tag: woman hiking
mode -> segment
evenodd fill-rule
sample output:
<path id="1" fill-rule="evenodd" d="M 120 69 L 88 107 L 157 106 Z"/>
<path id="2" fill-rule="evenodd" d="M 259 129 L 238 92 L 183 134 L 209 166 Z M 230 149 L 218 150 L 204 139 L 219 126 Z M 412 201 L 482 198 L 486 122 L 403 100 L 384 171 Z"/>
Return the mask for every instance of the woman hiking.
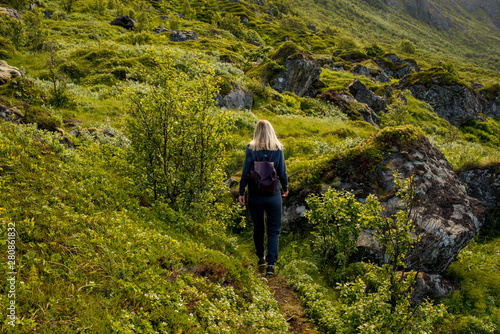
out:
<path id="1" fill-rule="evenodd" d="M 278 139 L 270 122 L 261 119 L 256 125 L 252 141 L 247 145 L 239 191 L 239 202 L 245 206 L 245 188 L 248 183 L 248 207 L 250 211 L 254 227 L 253 234 L 259 269 L 264 269 L 267 262 L 266 275 L 274 275 L 274 266 L 278 258 L 278 252 L 279 236 L 281 228 L 282 204 L 282 197 L 288 196 L 288 185 L 286 168 L 282 145 Z M 269 178 L 259 184 L 258 177 L 251 177 L 262 171 L 274 167 L 275 175 L 279 181 L 270 186 Z M 267 256 L 265 252 L 265 213 L 267 217 Z M 262 165 L 262 161 L 270 162 Z M 264 172 L 267 176 L 269 172 Z"/>

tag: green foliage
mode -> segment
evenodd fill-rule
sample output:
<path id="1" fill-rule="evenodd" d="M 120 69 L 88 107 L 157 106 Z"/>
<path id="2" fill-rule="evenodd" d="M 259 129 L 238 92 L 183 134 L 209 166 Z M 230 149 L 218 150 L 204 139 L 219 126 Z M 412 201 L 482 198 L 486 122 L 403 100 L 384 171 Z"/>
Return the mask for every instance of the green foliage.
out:
<path id="1" fill-rule="evenodd" d="M 404 40 L 402 41 L 401 41 L 399 46 L 401 50 L 402 51 L 409 54 L 413 54 L 417 51 L 413 42 L 409 40 Z"/>
<path id="2" fill-rule="evenodd" d="M 27 41 L 28 45 L 31 49 L 35 55 L 42 47 L 47 37 L 47 30 L 45 29 L 45 25 L 43 21 L 43 14 L 41 8 L 36 8 L 32 11 L 30 11 L 24 15 L 23 20 L 25 24 L 26 30 Z"/>
<path id="3" fill-rule="evenodd" d="M 5 39 L 5 38 L 0 36 L 0 58 L 5 59 L 10 58 L 14 55 L 16 51 L 12 44 L 11 44 L 9 40 Z"/>
<path id="4" fill-rule="evenodd" d="M 60 3 L 62 7 L 68 14 L 71 13 L 77 1 L 78 0 L 60 0 Z"/>
<path id="5" fill-rule="evenodd" d="M 194 221 L 190 215 L 182 215 L 159 203 L 153 207 L 140 206 L 140 191 L 130 176 L 127 158 L 127 140 L 118 131 L 104 127 L 112 136 L 82 130 L 80 145 L 77 150 L 66 150 L 59 142 L 59 135 L 37 130 L 34 126 L 17 126 L 7 122 L 0 122 L 0 216 L 2 221 L 16 223 L 16 259 L 20 269 L 16 281 L 16 314 L 31 317 L 19 317 L 13 330 L 6 328 L 5 333 L 62 332 L 76 332 L 85 327 L 101 333 L 163 332 L 178 333 L 185 331 L 215 333 L 239 331 L 287 333 L 288 326 L 268 288 L 247 269 L 233 239 L 227 237 L 216 220 Z M 4 311 L 10 303 L 4 284 L 0 292 L 0 306 Z M 50 316 L 32 312 L 42 305 Z M 1 229 L 0 238 L 7 240 L 7 229 Z M 0 269 L 8 273 L 7 261 L 3 261 Z"/>
<path id="6" fill-rule="evenodd" d="M 40 104 L 45 101 L 45 97 L 42 91 L 41 91 L 34 85 L 32 81 L 26 78 L 21 77 L 17 77 L 12 79 L 5 85 L 0 86 L 0 94 L 14 99 L 32 103 Z"/>
<path id="7" fill-rule="evenodd" d="M 498 258 L 497 254 L 500 249 L 500 241 L 498 238 L 494 239 L 488 239 L 476 238 L 476 240 L 470 243 L 459 254 L 456 261 L 453 262 L 448 269 L 446 275 L 450 278 L 458 281 L 462 289 L 451 292 L 449 296 L 444 299 L 444 302 L 455 316 L 455 320 L 451 325 L 453 332 L 458 333 L 474 332 L 475 333 L 496 333 L 500 327 L 499 307 L 498 305 L 500 298 L 500 280 Z"/>
<path id="8" fill-rule="evenodd" d="M 306 201 L 310 209 L 306 214 L 306 217 L 311 224 L 315 226 L 314 232 L 315 244 L 320 261 L 323 265 L 323 270 L 331 268 L 334 270 L 328 275 L 332 281 L 344 281 L 344 279 L 334 275 L 340 268 L 344 274 L 346 265 L 350 255 L 356 250 L 355 243 L 363 227 L 363 223 L 362 219 L 364 206 L 358 202 L 353 194 L 349 192 L 340 193 L 330 188 L 323 196 L 310 195 Z"/>
<path id="9" fill-rule="evenodd" d="M 203 63 L 198 63 L 197 76 L 189 78 L 186 74 L 175 71 L 172 53 L 152 54 L 157 64 L 156 71 L 146 75 L 147 86 L 146 91 L 132 92 L 129 113 L 127 120 L 127 131 L 131 139 L 133 151 L 131 158 L 138 171 L 139 180 L 154 193 L 155 199 L 165 199 L 178 208 L 189 208 L 192 202 L 202 204 L 213 201 L 222 182 L 222 173 L 225 162 L 224 145 L 228 139 L 227 127 L 228 117 L 226 113 L 213 110 L 213 96 L 217 91 L 213 70 L 204 67 Z"/>
<path id="10" fill-rule="evenodd" d="M 11 7 L 19 11 L 24 11 L 27 9 L 29 2 L 29 0 L 7 0 L 6 3 Z"/>
<path id="11" fill-rule="evenodd" d="M 57 53 L 57 47 L 53 41 L 48 41 L 46 46 L 48 53 L 47 65 L 48 71 L 48 78 L 52 85 L 50 92 L 49 102 L 56 107 L 61 107 L 68 104 L 70 101 L 70 97 L 66 88 L 66 78 L 64 74 L 60 69 L 63 61 Z"/>
<path id="12" fill-rule="evenodd" d="M 26 37 L 25 24 L 20 20 L 14 19 L 4 15 L 0 15 L 0 31 L 1 35 L 9 39 L 12 44 L 16 50 L 20 50 L 21 47 L 25 45 L 26 41 Z M 0 48 L 8 52 L 5 54 L 10 56 L 4 56 L 9 59 L 15 52 L 14 50 L 11 50 L 10 43 L 4 40 Z"/>
<path id="13" fill-rule="evenodd" d="M 228 31 L 238 38 L 244 38 L 245 34 L 245 28 L 243 24 L 241 23 L 240 18 L 234 15 L 230 14 L 226 14 L 220 21 L 219 23 L 219 27 Z"/>
<path id="14" fill-rule="evenodd" d="M 365 47 L 366 54 L 371 57 L 375 57 L 384 55 L 385 53 L 385 52 L 382 47 L 381 47 L 375 43 L 374 43 L 368 47 Z"/>
<path id="15" fill-rule="evenodd" d="M 345 37 L 341 37 L 337 42 L 336 44 L 339 49 L 346 50 L 350 50 L 357 49 L 358 47 L 357 43 L 353 40 L 351 38 Z"/>

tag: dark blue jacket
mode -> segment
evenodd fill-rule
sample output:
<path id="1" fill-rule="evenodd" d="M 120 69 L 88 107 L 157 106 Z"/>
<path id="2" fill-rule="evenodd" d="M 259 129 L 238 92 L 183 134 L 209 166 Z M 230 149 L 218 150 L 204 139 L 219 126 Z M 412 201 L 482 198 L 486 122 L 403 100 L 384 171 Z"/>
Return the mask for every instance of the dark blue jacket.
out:
<path id="1" fill-rule="evenodd" d="M 288 191 L 288 184 L 286 168 L 283 150 L 271 151 L 267 150 L 255 151 L 252 150 L 249 145 L 247 145 L 246 152 L 245 160 L 244 161 L 242 174 L 240 182 L 239 193 L 240 197 L 244 195 L 246 185 L 248 184 L 248 174 L 255 158 L 255 154 L 258 154 L 260 161 L 273 161 L 275 170 L 276 170 L 279 181 L 284 192 Z M 268 159 L 273 151 L 272 160 L 263 159 L 264 155 L 267 155 Z M 279 183 L 276 190 L 279 191 Z"/>

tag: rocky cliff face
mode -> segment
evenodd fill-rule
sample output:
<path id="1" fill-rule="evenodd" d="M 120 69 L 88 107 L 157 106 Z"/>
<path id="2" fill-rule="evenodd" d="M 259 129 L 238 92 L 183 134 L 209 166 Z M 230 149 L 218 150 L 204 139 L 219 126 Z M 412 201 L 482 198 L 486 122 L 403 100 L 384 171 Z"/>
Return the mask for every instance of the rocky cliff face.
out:
<path id="1" fill-rule="evenodd" d="M 470 88 L 459 82 L 448 81 L 449 77 L 445 75 L 437 73 L 434 75 L 430 72 L 425 80 L 412 81 L 412 76 L 405 76 L 400 82 L 398 88 L 403 89 L 409 89 L 414 97 L 432 105 L 436 113 L 453 125 L 458 126 L 462 125 L 471 120 L 476 119 L 479 113 L 483 111 L 482 105 L 479 94 Z"/>

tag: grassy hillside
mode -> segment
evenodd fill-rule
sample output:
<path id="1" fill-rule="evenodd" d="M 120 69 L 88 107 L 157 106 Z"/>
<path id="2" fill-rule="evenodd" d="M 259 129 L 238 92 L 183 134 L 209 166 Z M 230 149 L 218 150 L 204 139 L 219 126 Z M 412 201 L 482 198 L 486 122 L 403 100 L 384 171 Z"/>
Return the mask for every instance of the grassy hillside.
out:
<path id="1" fill-rule="evenodd" d="M 500 81 L 500 33 L 482 17 L 488 13 L 451 1 L 429 2 L 448 24 L 449 31 L 421 20 L 400 1 L 265 1 L 263 6 L 256 1 L 169 1 L 66 0 L 37 2 L 41 11 L 28 12 L 23 1 L 9 2 L 23 14 L 22 22 L 0 15 L 0 58 L 23 71 L 27 78 L 16 78 L 0 86 L 0 104 L 16 111 L 26 124 L 16 125 L 0 119 L 0 205 L 1 239 L 8 240 L 8 223 L 15 223 L 17 262 L 17 328 L 1 323 L 2 331 L 28 333 L 74 332 L 97 333 L 215 333 L 230 332 L 253 333 L 286 332 L 290 329 L 267 285 L 258 277 L 251 243 L 251 225 L 234 199 L 235 184 L 222 185 L 232 177 L 238 179 L 244 157 L 244 149 L 259 118 L 271 121 L 284 145 L 291 190 L 321 189 L 325 163 L 364 143 L 384 128 L 409 125 L 419 129 L 443 152 L 455 170 L 500 162 L 500 120 L 488 118 L 456 127 L 436 115 L 432 105 L 418 100 L 409 93 L 390 86 L 399 82 L 395 79 L 383 84 L 349 71 L 353 66 L 344 56 L 357 55 L 365 59 L 359 63 L 373 69 L 375 56 L 393 52 L 405 59 L 414 59 L 427 76 L 436 72 L 470 87 L 477 82 L 494 95 Z M 156 55 L 163 53 L 171 57 L 173 71 L 191 79 L 200 73 L 200 64 L 212 69 L 222 95 L 237 86 L 253 94 L 252 110 L 222 111 L 230 116 L 224 148 L 227 159 L 220 184 L 222 191 L 204 206 L 181 211 L 164 200 L 155 200 L 151 191 L 141 185 L 144 177 L 130 164 L 132 151 L 124 117 L 131 109 L 130 97 L 149 91 L 148 75 L 158 69 Z M 500 325 L 497 274 L 498 236 L 493 233 L 468 247 L 448 272 L 462 287 L 442 303 L 450 310 L 433 329 L 437 333 L 498 333 Z M 279 71 L 284 67 L 278 56 L 282 46 L 307 55 L 323 65 L 319 94 L 328 91 L 343 92 L 357 78 L 390 103 L 388 112 L 378 114 L 380 129 L 362 120 L 360 103 L 346 110 L 320 99 L 279 92 L 271 88 L 263 74 L 266 67 Z M 340 312 L 339 293 L 318 267 L 319 260 L 313 252 L 311 235 L 283 235 L 278 271 L 298 288 L 308 315 L 322 331 L 332 332 L 331 315 Z M 154 34 L 155 27 L 193 30 L 200 36 L 198 41 L 171 42 L 168 32 Z M 126 14 L 138 22 L 133 31 L 108 24 L 118 16 Z M 0 285 L 0 315 L 5 319 L 8 302 L 7 285 Z M 8 277 L 4 243 L 0 277 Z M 354 277 L 361 277 L 367 269 L 354 266 L 348 268 Z M 75 146 L 71 149 L 59 142 L 62 132 Z M 45 9 L 55 16 L 44 19 Z"/>

